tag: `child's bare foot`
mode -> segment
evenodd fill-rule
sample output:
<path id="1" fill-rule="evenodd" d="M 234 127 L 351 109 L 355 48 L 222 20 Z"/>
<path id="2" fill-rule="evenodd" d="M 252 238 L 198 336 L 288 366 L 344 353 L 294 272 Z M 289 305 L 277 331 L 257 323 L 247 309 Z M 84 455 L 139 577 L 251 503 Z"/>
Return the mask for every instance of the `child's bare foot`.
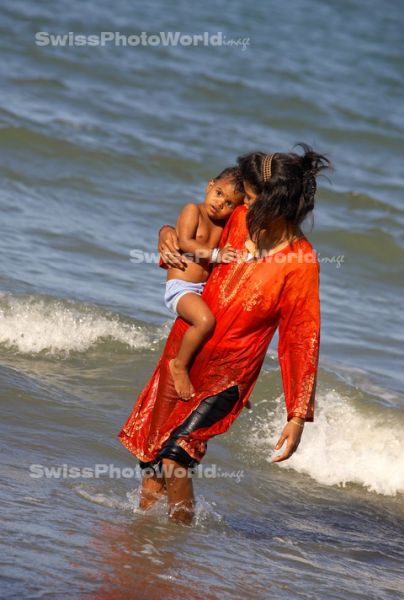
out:
<path id="1" fill-rule="evenodd" d="M 184 400 L 189 400 L 194 394 L 195 396 L 195 391 L 190 380 L 187 369 L 178 363 L 177 359 L 174 358 L 169 361 L 169 365 L 171 373 L 173 378 L 175 389 L 180 398 Z"/>

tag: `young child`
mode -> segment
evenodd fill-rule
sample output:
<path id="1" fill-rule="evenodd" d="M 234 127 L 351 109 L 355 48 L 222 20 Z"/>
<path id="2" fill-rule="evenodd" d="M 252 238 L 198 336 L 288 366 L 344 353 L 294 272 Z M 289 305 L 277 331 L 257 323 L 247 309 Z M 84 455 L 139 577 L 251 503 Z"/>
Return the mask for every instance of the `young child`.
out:
<path id="1" fill-rule="evenodd" d="M 236 206 L 242 204 L 244 199 L 244 191 L 238 168 L 230 166 L 209 182 L 205 190 L 206 194 L 204 204 L 189 203 L 182 210 L 177 220 L 176 228 L 180 249 L 185 255 L 185 269 L 168 268 L 165 298 L 165 303 L 168 309 L 191 324 L 185 333 L 177 356 L 170 361 L 170 368 L 176 391 L 181 399 L 188 400 L 194 395 L 194 390 L 188 374 L 189 365 L 194 355 L 212 331 L 215 325 L 214 316 L 201 297 L 205 284 L 210 272 L 210 263 L 215 262 L 228 263 L 235 259 L 235 250 L 229 245 L 219 250 L 217 247 L 224 225 Z"/>

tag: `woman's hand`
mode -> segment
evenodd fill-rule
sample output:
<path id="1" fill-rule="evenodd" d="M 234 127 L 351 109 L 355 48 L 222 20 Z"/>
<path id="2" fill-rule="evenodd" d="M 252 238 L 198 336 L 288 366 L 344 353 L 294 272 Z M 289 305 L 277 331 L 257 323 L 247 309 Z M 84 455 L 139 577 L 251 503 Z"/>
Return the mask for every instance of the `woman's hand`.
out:
<path id="1" fill-rule="evenodd" d="M 286 440 L 287 444 L 285 451 L 280 455 L 273 458 L 271 462 L 279 462 L 288 459 L 295 452 L 299 445 L 303 430 L 304 419 L 293 417 L 285 426 L 279 439 L 275 447 L 275 450 L 279 450 L 283 445 Z M 293 421 L 299 422 L 301 424 L 294 423 Z"/>
<path id="2" fill-rule="evenodd" d="M 225 264 L 233 262 L 237 259 L 237 250 L 234 249 L 231 245 L 232 244 L 226 244 L 224 247 L 219 250 L 219 252 L 217 260 L 218 263 L 225 263 Z"/>
<path id="3" fill-rule="evenodd" d="M 185 270 L 186 266 L 186 261 L 179 251 L 180 249 L 175 229 L 170 226 L 163 226 L 160 231 L 158 246 L 158 251 L 162 259 L 167 266 L 182 269 L 180 270 Z"/>

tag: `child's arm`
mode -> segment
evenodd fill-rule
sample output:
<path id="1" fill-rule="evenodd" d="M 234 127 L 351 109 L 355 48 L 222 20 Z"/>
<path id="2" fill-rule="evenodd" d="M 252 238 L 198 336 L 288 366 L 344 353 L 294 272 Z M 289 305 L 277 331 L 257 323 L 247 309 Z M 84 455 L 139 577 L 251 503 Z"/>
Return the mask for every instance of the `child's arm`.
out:
<path id="1" fill-rule="evenodd" d="M 178 238 L 180 249 L 184 252 L 203 257 L 210 258 L 212 249 L 212 247 L 205 243 L 195 240 L 199 222 L 199 209 L 197 205 L 189 203 L 182 210 L 178 218 L 177 227 Z"/>

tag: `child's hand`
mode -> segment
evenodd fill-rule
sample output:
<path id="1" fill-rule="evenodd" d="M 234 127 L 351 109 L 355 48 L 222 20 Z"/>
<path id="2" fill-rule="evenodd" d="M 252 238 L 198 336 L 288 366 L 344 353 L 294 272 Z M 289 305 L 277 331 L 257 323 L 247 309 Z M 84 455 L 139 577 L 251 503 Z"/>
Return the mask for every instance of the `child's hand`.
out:
<path id="1" fill-rule="evenodd" d="M 222 263 L 229 263 L 234 262 L 237 258 L 237 251 L 230 245 L 232 244 L 226 244 L 223 248 L 219 250 L 218 259 L 217 257 L 217 262 Z"/>

